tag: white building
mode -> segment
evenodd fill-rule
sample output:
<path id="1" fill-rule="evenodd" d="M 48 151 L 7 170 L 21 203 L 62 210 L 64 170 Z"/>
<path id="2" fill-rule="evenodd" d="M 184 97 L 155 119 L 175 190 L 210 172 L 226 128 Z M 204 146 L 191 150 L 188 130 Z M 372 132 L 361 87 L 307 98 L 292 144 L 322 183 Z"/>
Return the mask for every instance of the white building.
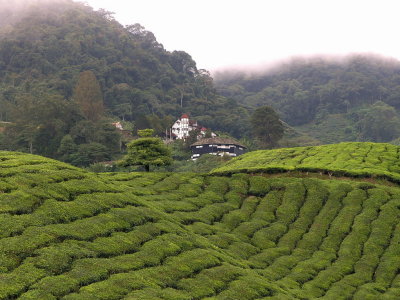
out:
<path id="1" fill-rule="evenodd" d="M 207 128 L 200 126 L 199 125 L 196 120 L 190 120 L 188 115 L 187 114 L 183 114 L 180 119 L 177 120 L 173 125 L 170 133 L 166 132 L 167 137 L 171 139 L 185 139 L 190 136 L 189 135 L 192 130 L 196 130 L 196 128 L 199 132 L 198 139 L 200 139 L 204 137 L 206 133 Z M 212 137 L 213 137 L 217 136 L 213 133 L 212 134 L 211 133 Z"/>
<path id="2" fill-rule="evenodd" d="M 193 130 L 193 126 L 190 126 L 190 122 L 189 118 L 187 114 L 183 114 L 180 119 L 179 119 L 173 124 L 172 129 L 172 135 L 177 139 L 184 139 L 188 137 L 191 130 Z M 196 125 L 197 127 L 197 122 Z"/>

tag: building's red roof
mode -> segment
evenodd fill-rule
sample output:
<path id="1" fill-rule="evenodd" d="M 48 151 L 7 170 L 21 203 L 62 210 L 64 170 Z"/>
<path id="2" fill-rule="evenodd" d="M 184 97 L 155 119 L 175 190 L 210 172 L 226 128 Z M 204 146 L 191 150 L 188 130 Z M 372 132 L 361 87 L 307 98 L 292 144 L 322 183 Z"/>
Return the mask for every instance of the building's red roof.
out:
<path id="1" fill-rule="evenodd" d="M 181 120 L 183 118 L 188 118 L 190 117 L 186 114 L 184 114 L 181 116 Z"/>
<path id="2" fill-rule="evenodd" d="M 208 129 L 204 127 L 203 128 L 202 126 L 201 131 L 206 131 Z"/>

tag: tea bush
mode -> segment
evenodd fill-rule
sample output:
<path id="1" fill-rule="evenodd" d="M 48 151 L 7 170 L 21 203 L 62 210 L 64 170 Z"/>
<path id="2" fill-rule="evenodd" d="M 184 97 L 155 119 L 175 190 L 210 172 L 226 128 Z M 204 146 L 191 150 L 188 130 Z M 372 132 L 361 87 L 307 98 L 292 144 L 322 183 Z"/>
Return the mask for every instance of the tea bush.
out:
<path id="1" fill-rule="evenodd" d="M 215 169 L 210 173 L 218 175 L 241 173 L 278 173 L 294 171 L 321 173 L 337 176 L 360 177 L 372 177 L 383 178 L 400 184 L 400 147 L 391 144 L 379 143 L 346 142 L 345 143 L 308 147 L 286 148 L 271 150 L 261 150 L 247 153 L 238 157 Z"/>
<path id="2" fill-rule="evenodd" d="M 271 299 L 400 299 L 400 188 L 394 184 L 381 185 L 356 179 L 348 180 L 303 177 L 289 173 L 269 176 L 255 174 L 251 163 L 245 168 L 254 174 L 238 173 L 228 176 L 170 173 L 92 173 L 52 160 L 20 153 L 0 152 L 0 299 Z M 296 170 L 331 172 L 338 163 L 342 164 L 335 174 L 357 176 L 393 176 L 399 151 L 386 145 L 347 143 L 334 146 L 271 150 L 270 161 L 274 166 L 266 172 L 286 171 L 294 165 Z M 240 156 L 237 162 L 246 162 L 246 156 Z M 262 163 L 259 156 L 254 162 Z M 352 171 L 353 164 L 360 165 Z"/>

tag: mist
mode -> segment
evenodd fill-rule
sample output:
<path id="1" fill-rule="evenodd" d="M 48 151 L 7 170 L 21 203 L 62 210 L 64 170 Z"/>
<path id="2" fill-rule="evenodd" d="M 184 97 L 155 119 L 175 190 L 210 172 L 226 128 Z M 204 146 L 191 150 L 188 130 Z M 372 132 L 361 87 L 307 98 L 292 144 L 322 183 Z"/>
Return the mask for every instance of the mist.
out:
<path id="1" fill-rule="evenodd" d="M 0 0 L 0 27 L 11 25 L 25 17 L 26 13 L 33 8 L 40 5 L 40 6 L 52 4 L 73 2 L 70 0 L 10 0 Z M 3 32 L 5 29 L 3 28 Z"/>
<path id="2" fill-rule="evenodd" d="M 255 64 L 249 64 L 235 65 L 219 68 L 211 72 L 215 82 L 233 79 L 234 78 L 240 77 L 244 78 L 265 75 L 272 75 L 278 72 L 283 72 L 297 66 L 303 66 L 309 64 L 327 63 L 337 65 L 345 65 L 356 58 L 358 58 L 361 62 L 371 60 L 377 61 L 389 68 L 392 67 L 398 67 L 400 63 L 398 59 L 392 57 L 370 52 L 352 52 L 354 53 L 342 54 L 326 54 L 304 55 L 294 55 L 284 59 L 277 60 Z"/>

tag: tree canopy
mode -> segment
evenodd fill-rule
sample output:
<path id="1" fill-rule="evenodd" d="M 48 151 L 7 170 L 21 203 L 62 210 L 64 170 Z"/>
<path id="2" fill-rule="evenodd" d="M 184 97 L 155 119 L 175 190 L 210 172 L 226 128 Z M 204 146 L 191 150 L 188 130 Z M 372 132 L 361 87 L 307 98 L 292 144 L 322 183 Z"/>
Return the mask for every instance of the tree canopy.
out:
<path id="1" fill-rule="evenodd" d="M 118 134 L 114 127 L 112 138 L 106 139 L 99 136 L 95 131 L 104 133 L 105 124 L 119 121 L 128 122 L 128 128 L 134 128 L 133 135 L 138 129 L 151 128 L 160 136 L 184 112 L 188 112 L 204 126 L 217 130 L 226 131 L 236 137 L 241 137 L 247 133 L 249 126 L 249 111 L 234 101 L 216 94 L 211 75 L 208 71 L 197 68 L 196 63 L 189 54 L 183 51 L 168 52 L 156 39 L 155 35 L 139 24 L 124 26 L 113 19 L 112 13 L 102 10 L 95 11 L 88 5 L 70 0 L 49 1 L 35 0 L 26 0 L 24 6 L 20 0 L 8 17 L 0 20 L 0 121 L 7 121 L 15 125 L 7 129 L 0 148 L 8 150 L 29 151 L 33 153 L 70 161 L 83 162 L 60 152 L 62 138 L 69 135 L 76 146 L 71 148 L 76 150 L 97 148 L 80 145 L 96 143 L 106 146 L 109 156 L 115 156 L 109 140 L 118 140 Z M 40 103 L 53 99 L 48 108 Z M 48 115 L 50 108 L 57 108 L 53 116 Z M 70 141 L 68 137 L 64 142 Z"/>
<path id="2" fill-rule="evenodd" d="M 384 123 L 385 133 L 375 133 L 359 122 L 366 110 L 372 109 L 380 114 L 376 107 L 372 107 L 377 102 L 383 102 L 398 118 L 400 106 L 400 61 L 393 59 L 370 55 L 356 54 L 339 59 L 311 58 L 303 59 L 299 58 L 288 61 L 267 70 L 254 72 L 228 71 L 214 75 L 218 92 L 237 101 L 242 104 L 254 109 L 260 106 L 268 105 L 274 108 L 285 122 L 315 136 L 323 142 L 328 143 L 343 141 L 389 141 L 399 135 L 396 128 L 391 124 L 393 117 L 388 119 L 380 118 Z"/>
<path id="3" fill-rule="evenodd" d="M 78 104 L 83 114 L 88 120 L 93 121 L 97 121 L 101 119 L 104 115 L 104 111 L 103 100 L 102 92 L 99 84 L 93 72 L 89 70 L 89 71 L 80 72 L 79 76 L 78 81 L 74 90 L 74 99 Z"/>
<path id="4" fill-rule="evenodd" d="M 267 106 L 262 106 L 264 107 L 257 108 L 254 112 L 251 119 L 252 129 L 253 135 L 258 141 L 262 147 L 273 148 L 277 143 L 283 136 L 284 132 L 284 126 L 280 120 L 278 115 L 271 107 Z"/>
<path id="5" fill-rule="evenodd" d="M 142 137 L 138 139 L 131 141 L 127 146 L 127 154 L 124 158 L 120 163 L 121 166 L 143 166 L 147 172 L 150 170 L 150 166 L 169 166 L 172 162 L 172 156 L 171 151 L 163 142 L 160 138 L 155 137 L 151 137 L 153 131 L 150 129 L 139 131 L 139 133 Z"/>
<path id="6" fill-rule="evenodd" d="M 113 115 L 126 121 L 135 122 L 142 116 L 156 116 L 161 119 L 171 116 L 175 118 L 185 112 L 189 112 L 206 126 L 218 130 L 227 130 L 236 136 L 244 135 L 249 114 L 236 103 L 218 95 L 215 90 L 211 76 L 207 70 L 197 69 L 196 63 L 189 54 L 183 51 L 168 52 L 156 39 L 155 35 L 139 24 L 123 26 L 114 20 L 111 13 L 103 10 L 95 11 L 87 5 L 69 0 L 54 2 L 50 1 L 39 1 L 37 5 L 27 7 L 13 22 L 9 21 L 7 31 L 0 35 L 0 101 L 12 102 L 18 94 L 34 89 L 40 86 L 68 100 L 74 98 L 79 103 L 83 113 L 89 119 L 97 118 L 102 110 L 99 100 L 84 101 L 81 99 L 99 99 L 103 96 L 105 110 Z M 6 114 L 0 107 L 0 116 Z M 95 103 L 95 107 L 89 110 L 90 106 Z M 94 108 L 94 115 L 89 115 Z"/>

